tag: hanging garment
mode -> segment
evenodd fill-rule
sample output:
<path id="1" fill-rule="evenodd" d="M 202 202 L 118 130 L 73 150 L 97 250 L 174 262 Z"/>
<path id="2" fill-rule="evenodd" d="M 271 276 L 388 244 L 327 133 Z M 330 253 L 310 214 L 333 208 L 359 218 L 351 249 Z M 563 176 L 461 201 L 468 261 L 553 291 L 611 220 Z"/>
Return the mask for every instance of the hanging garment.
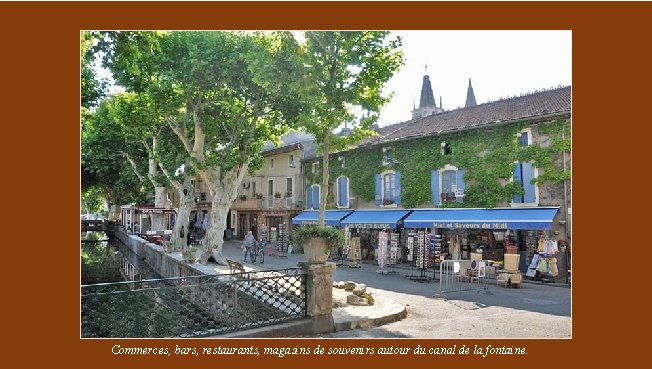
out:
<path id="1" fill-rule="evenodd" d="M 550 259 L 550 272 L 553 277 L 557 277 L 559 273 L 558 270 L 557 263 L 557 259 L 553 257 L 553 258 Z"/>
<path id="2" fill-rule="evenodd" d="M 544 253 L 545 249 L 545 240 L 543 239 L 539 239 L 538 243 L 537 250 L 539 253 Z"/>

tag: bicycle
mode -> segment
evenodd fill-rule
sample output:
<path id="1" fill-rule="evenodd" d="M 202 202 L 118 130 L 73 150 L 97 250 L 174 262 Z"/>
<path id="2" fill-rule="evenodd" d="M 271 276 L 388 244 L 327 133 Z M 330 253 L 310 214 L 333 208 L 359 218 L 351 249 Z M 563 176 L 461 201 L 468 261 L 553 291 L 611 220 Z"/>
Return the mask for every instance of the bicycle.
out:
<path id="1" fill-rule="evenodd" d="M 264 259 L 265 253 L 264 254 L 265 243 L 263 242 L 256 242 L 253 247 L 253 251 L 250 256 L 252 264 L 256 262 L 257 259 L 262 265 L 264 263 Z"/>

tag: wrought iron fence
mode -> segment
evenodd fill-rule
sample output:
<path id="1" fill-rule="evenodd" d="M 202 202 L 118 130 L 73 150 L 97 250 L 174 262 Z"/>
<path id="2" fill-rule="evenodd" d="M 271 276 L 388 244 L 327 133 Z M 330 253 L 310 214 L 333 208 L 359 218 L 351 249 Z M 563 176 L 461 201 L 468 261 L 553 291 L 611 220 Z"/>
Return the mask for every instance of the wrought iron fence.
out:
<path id="1" fill-rule="evenodd" d="M 81 286 L 81 337 L 200 337 L 217 335 L 239 330 L 265 326 L 306 317 L 306 274 L 299 268 L 207 276 L 192 276 L 175 278 L 157 279 Z"/>

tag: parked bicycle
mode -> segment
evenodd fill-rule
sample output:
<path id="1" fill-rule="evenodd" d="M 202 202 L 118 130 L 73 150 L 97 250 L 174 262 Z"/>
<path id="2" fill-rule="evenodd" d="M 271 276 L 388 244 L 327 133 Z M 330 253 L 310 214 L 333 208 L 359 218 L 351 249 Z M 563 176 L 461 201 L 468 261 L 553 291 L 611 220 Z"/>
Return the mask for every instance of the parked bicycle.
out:
<path id="1" fill-rule="evenodd" d="M 266 245 L 267 244 L 263 241 L 259 242 L 255 242 L 253 247 L 253 251 L 250 257 L 251 257 L 251 263 L 255 263 L 257 259 L 262 265 L 264 262 L 265 253 L 264 250 Z"/>

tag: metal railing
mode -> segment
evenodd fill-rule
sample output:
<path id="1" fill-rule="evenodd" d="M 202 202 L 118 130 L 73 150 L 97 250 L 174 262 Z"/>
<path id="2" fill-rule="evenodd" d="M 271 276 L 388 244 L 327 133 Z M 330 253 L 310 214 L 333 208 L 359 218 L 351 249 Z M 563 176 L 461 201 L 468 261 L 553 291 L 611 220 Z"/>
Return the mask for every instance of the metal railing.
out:
<path id="1" fill-rule="evenodd" d="M 486 275 L 486 266 L 488 265 L 486 261 L 468 260 L 443 260 L 440 265 L 439 278 L 439 293 L 463 291 L 476 290 L 487 290 L 488 286 L 488 281 Z"/>
<path id="2" fill-rule="evenodd" d="M 194 276 L 88 285 L 81 286 L 81 337 L 201 337 L 218 335 L 239 330 L 265 326 L 307 317 L 306 300 L 306 274 L 299 268 L 207 276 Z"/>

